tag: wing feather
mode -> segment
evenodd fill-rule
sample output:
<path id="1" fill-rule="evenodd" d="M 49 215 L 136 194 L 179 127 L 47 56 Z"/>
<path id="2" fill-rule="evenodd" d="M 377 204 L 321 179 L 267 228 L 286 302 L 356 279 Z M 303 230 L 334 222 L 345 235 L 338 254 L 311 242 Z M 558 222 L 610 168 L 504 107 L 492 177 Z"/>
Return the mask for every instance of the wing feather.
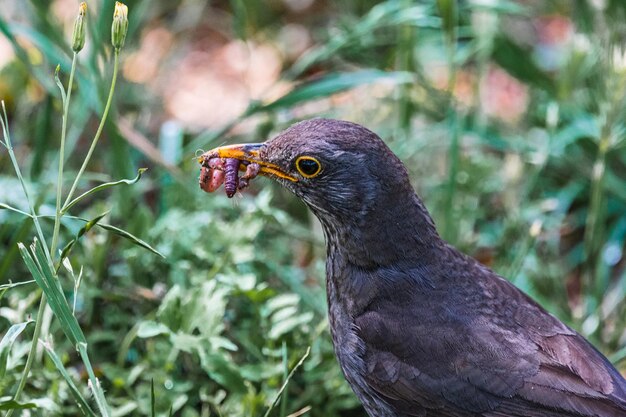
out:
<path id="1" fill-rule="evenodd" d="M 445 286 L 429 289 L 428 294 L 411 290 L 410 283 L 400 286 L 385 273 L 387 285 L 396 284 L 395 291 L 384 291 L 395 296 L 378 297 L 355 319 L 356 331 L 366 347 L 364 360 L 368 371 L 364 377 L 367 383 L 380 397 L 407 416 L 461 416 L 518 417 L 584 416 L 611 417 L 626 416 L 626 382 L 604 357 L 583 338 L 548 313 L 515 287 L 490 271 L 468 262 L 464 274 L 475 280 L 471 285 Z"/>

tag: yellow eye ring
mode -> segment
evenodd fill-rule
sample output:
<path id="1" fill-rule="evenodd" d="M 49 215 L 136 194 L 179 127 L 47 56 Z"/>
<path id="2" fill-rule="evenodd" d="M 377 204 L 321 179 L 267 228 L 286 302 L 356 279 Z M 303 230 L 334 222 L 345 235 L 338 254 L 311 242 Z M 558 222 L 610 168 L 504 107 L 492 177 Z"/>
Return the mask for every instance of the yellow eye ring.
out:
<path id="1" fill-rule="evenodd" d="M 295 166 L 297 170 L 303 177 L 307 178 L 311 178 L 315 177 L 321 173 L 322 169 L 321 164 L 316 158 L 308 156 L 301 156 L 296 159 Z"/>

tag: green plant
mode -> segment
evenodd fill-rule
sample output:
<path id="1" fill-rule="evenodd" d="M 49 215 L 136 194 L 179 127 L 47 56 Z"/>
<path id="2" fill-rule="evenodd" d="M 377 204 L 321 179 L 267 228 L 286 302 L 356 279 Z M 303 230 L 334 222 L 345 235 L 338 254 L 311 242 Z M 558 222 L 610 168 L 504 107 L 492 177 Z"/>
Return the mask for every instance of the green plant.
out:
<path id="1" fill-rule="evenodd" d="M 334 360 L 332 344 L 326 329 L 322 235 L 303 207 L 275 186 L 261 193 L 254 183 L 240 200 L 205 194 L 197 190 L 194 151 L 228 142 L 262 140 L 299 119 L 320 116 L 350 119 L 377 131 L 407 165 L 416 188 L 450 241 L 496 269 L 588 337 L 623 370 L 626 356 L 623 331 L 626 317 L 624 151 L 621 55 L 626 6 L 619 0 L 597 3 L 573 1 L 521 3 L 503 0 L 486 2 L 346 0 L 320 3 L 302 12 L 289 9 L 291 2 L 239 1 L 222 3 L 151 1 L 133 1 L 124 52 L 133 55 L 147 43 L 148 33 L 167 34 L 170 42 L 151 83 L 125 80 L 123 71 L 96 149 L 70 202 L 63 200 L 77 218 L 61 215 L 57 248 L 77 240 L 64 264 L 55 263 L 68 304 L 89 343 L 89 356 L 113 414 L 217 416 L 265 415 L 289 372 L 311 345 L 310 354 L 293 376 L 270 415 L 364 416 Z M 71 73 L 73 51 L 51 2 L 32 1 L 23 3 L 21 19 L 0 18 L 0 29 L 16 56 L 0 70 L 0 84 L 17 142 L 15 149 L 45 237 L 51 237 L 57 212 L 55 185 L 59 147 L 50 145 L 49 133 L 64 128 L 54 115 L 64 107 L 48 70 L 60 62 L 62 73 Z M 241 114 L 205 129 L 178 121 L 178 131 L 171 135 L 178 160 L 150 141 L 166 133 L 164 121 L 177 116 L 163 110 L 172 92 L 162 87 L 170 80 L 187 76 L 180 64 L 183 57 L 211 54 L 225 58 L 212 64 L 226 73 L 226 50 L 238 45 L 251 51 L 260 44 L 279 50 L 281 73 L 274 86 L 253 96 Z M 9 354 L 1 392 L 11 392 L 18 383 L 30 348 L 34 324 L 24 324 L 39 300 L 38 286 L 10 282 L 30 280 L 16 243 L 32 241 L 33 219 L 7 153 L 0 153 L 0 200 L 22 212 L 0 209 L 0 333 L 12 332 L 0 350 Z M 71 122 L 66 123 L 65 154 L 86 154 L 91 144 L 83 139 L 97 129 L 108 98 L 113 49 L 106 46 L 114 0 L 90 2 L 90 19 L 76 72 L 69 111 Z M 59 380 L 54 358 L 43 352 L 42 366 L 32 366 L 21 402 L 53 414 L 78 414 L 68 381 Z M 66 337 L 56 337 L 53 351 L 82 394 L 87 376 L 82 360 Z M 82 195 L 83 182 L 117 183 L 116 178 L 131 178 L 140 166 L 150 166 L 152 174 L 131 187 L 115 187 L 108 193 Z M 283 32 L 296 26 L 310 38 L 305 51 L 292 57 L 282 48 Z M 117 237 L 125 232 L 103 223 L 104 219 L 146 239 L 165 259 Z M 83 161 L 75 156 L 64 161 L 64 184 L 76 178 Z M 58 334 L 63 330 L 49 309 L 44 312 L 41 334 Z M 110 210 L 88 233 L 80 232 L 87 222 Z M 220 104 L 230 98 L 198 90 Z M 265 64 L 254 61 L 250 73 L 262 73 Z M 276 95 L 277 87 L 289 87 L 288 92 Z M 188 319 L 201 313 L 206 320 Z"/>
<path id="2" fill-rule="evenodd" d="M 89 405 L 84 395 L 76 386 L 53 349 L 50 341 L 40 341 L 44 311 L 48 304 L 58 320 L 64 333 L 78 352 L 89 375 L 89 385 L 101 416 L 109 416 L 110 412 L 100 383 L 94 372 L 87 349 L 87 340 L 64 294 L 59 278 L 60 267 L 63 263 L 75 280 L 75 294 L 78 290 L 82 273 L 76 278 L 68 258 L 72 246 L 86 233 L 95 226 L 108 227 L 99 223 L 107 214 L 106 212 L 85 223 L 74 239 L 70 241 L 60 253 L 56 253 L 59 237 L 61 219 L 71 207 L 86 197 L 100 190 L 122 184 L 132 184 L 140 178 L 142 170 L 135 179 L 104 183 L 85 192 L 79 197 L 72 199 L 81 177 L 93 153 L 107 118 L 113 95 L 117 76 L 120 50 L 123 45 L 128 25 L 126 5 L 116 3 L 112 33 L 112 41 L 115 52 L 114 56 L 113 77 L 106 105 L 98 128 L 87 154 L 67 196 L 64 205 L 60 204 L 63 193 L 63 181 L 66 137 L 68 114 L 78 54 L 84 45 L 87 3 L 81 3 L 72 36 L 73 57 L 67 92 L 59 78 L 59 65 L 55 72 L 55 81 L 61 93 L 63 110 L 56 196 L 56 209 L 51 247 L 48 247 L 47 240 L 40 222 L 41 218 L 31 197 L 16 157 L 9 129 L 9 122 L 3 101 L 0 119 L 4 141 L 0 142 L 7 150 L 29 207 L 29 214 L 6 204 L 1 207 L 29 217 L 33 222 L 38 235 L 28 249 L 21 241 L 18 246 L 22 257 L 31 275 L 42 291 L 31 346 L 21 378 L 11 400 L 2 402 L 2 407 L 9 410 L 7 417 L 12 414 L 13 410 L 25 407 L 19 400 L 32 366 L 36 354 L 38 342 L 41 342 L 56 367 L 69 385 L 81 411 L 86 415 L 96 415 Z M 25 328 L 29 321 L 15 326 L 2 340 L 3 353 L 0 357 L 2 369 L 5 370 L 8 353 L 5 351 Z M 119 233 L 137 243 L 158 253 L 133 235 L 118 229 Z M 116 229 L 109 225 L 108 229 Z"/>

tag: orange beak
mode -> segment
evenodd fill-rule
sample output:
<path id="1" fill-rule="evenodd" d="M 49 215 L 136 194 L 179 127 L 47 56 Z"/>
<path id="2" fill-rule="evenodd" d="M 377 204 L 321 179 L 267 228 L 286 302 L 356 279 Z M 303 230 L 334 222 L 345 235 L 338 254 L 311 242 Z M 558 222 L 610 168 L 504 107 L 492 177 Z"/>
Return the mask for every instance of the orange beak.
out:
<path id="1" fill-rule="evenodd" d="M 230 158 L 245 162 L 258 164 L 260 168 L 259 173 L 266 176 L 286 179 L 293 182 L 298 182 L 297 178 L 285 172 L 278 166 L 272 163 L 263 160 L 260 156 L 260 150 L 264 143 L 256 143 L 254 144 L 240 144 L 218 147 L 204 153 L 198 157 L 198 163 L 202 164 L 206 161 L 212 158 L 221 158 L 225 159 Z M 243 170 L 246 168 L 242 166 Z"/>

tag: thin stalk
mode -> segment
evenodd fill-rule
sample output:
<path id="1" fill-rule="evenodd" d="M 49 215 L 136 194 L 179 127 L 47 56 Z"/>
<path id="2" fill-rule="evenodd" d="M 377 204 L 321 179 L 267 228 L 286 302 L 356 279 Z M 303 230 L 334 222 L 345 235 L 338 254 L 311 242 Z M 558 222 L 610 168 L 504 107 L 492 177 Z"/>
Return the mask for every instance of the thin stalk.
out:
<path id="1" fill-rule="evenodd" d="M 87 154 L 79 171 L 73 183 L 61 210 L 62 214 L 64 214 L 67 206 L 72 199 L 78 183 L 88 164 L 94 151 L 100 137 L 105 124 L 112 101 L 117 79 L 119 63 L 119 49 L 115 49 L 114 56 L 114 64 L 112 80 L 105 108 L 98 128 Z"/>
<path id="2" fill-rule="evenodd" d="M 14 152 L 8 126 L 8 119 L 4 102 L 2 100 L 2 115 L 0 115 L 0 119 L 7 149 L 15 171 L 24 192 L 37 233 L 43 246 L 46 257 L 51 267 L 53 264 L 52 259 L 34 206 L 31 201 L 29 193 L 25 183 Z M 23 390 L 35 356 L 37 347 L 37 343 L 41 330 L 41 324 L 43 315 L 46 305 L 46 298 L 42 291 L 42 295 L 38 312 L 31 346 L 22 375 L 13 399 L 17 402 Z M 10 409 L 5 417 L 10 417 L 14 411 Z"/>
<path id="3" fill-rule="evenodd" d="M 58 236 L 60 227 L 61 209 L 62 180 L 65 152 L 65 142 L 66 136 L 67 118 L 77 59 L 77 54 L 74 52 L 68 87 L 68 91 L 67 96 L 64 102 L 61 139 L 57 188 L 56 209 L 54 229 L 50 253 L 46 248 L 45 252 L 51 262 L 52 261 L 58 242 Z M 42 328 L 43 316 L 47 303 L 45 293 L 42 292 L 40 303 L 36 319 L 34 331 L 31 346 L 21 378 L 14 396 L 14 400 L 17 401 L 23 390 L 34 359 L 36 355 L 37 343 L 40 337 Z M 10 410 L 5 417 L 10 417 L 14 410 Z M 45 247 L 45 241 L 40 233 L 40 238 Z M 38 222 L 36 215 L 33 220 Z"/>
<path id="4" fill-rule="evenodd" d="M 584 250 L 585 272 L 583 280 L 583 290 L 585 294 L 592 294 L 597 297 L 598 295 L 594 288 L 594 279 L 593 274 L 597 266 L 597 261 L 601 245 L 601 238 L 603 231 L 606 206 L 604 194 L 604 182 L 606 171 L 606 156 L 610 146 L 609 130 L 607 127 L 600 140 L 598 154 L 592 172 L 592 177 L 590 197 L 590 206 L 586 220 L 586 224 L 584 236 Z M 592 304 L 585 306 L 588 312 L 593 310 L 597 306 Z M 587 304 L 593 301 L 598 301 L 593 297 L 588 297 Z"/>
<path id="5" fill-rule="evenodd" d="M 49 250 L 34 207 L 17 161 L 13 148 L 8 125 L 8 120 L 4 103 L 4 101 L 1 101 L 3 115 L 0 115 L 0 120 L 5 138 L 6 146 L 15 171 L 21 185 L 28 204 L 31 215 L 39 238 L 43 246 L 48 261 L 51 267 L 53 267 L 53 263 L 49 253 Z"/>
<path id="6" fill-rule="evenodd" d="M 289 382 L 297 370 L 304 362 L 310 353 L 311 347 L 309 346 L 303 356 L 298 362 L 292 369 L 287 376 L 279 390 L 276 395 L 270 406 L 267 410 L 263 417 L 268 417 L 276 405 L 278 401 L 281 397 Z"/>
<path id="7" fill-rule="evenodd" d="M 454 55 L 455 47 L 453 42 L 450 42 L 449 48 L 450 52 L 449 67 L 450 73 L 448 81 L 448 92 L 450 99 L 448 114 L 447 118 L 450 126 L 451 137 L 450 139 L 448 169 L 448 183 L 446 189 L 445 208 L 445 220 L 443 232 L 443 236 L 449 241 L 454 242 L 456 239 L 456 228 L 453 224 L 454 212 L 453 208 L 456 191 L 456 179 L 458 175 L 459 165 L 460 139 L 460 115 L 454 103 L 453 95 L 456 82 L 456 67 L 454 63 Z"/>
<path id="8" fill-rule="evenodd" d="M 507 271 L 501 276 L 508 277 L 513 283 L 518 284 L 517 279 L 520 272 L 521 271 L 527 256 L 534 244 L 541 231 L 542 224 L 541 221 L 536 220 L 531 226 L 525 238 L 520 247 L 517 251 L 516 255 Z"/>
<path id="9" fill-rule="evenodd" d="M 285 381 L 289 375 L 287 345 L 283 339 L 282 346 L 282 350 L 283 372 L 283 377 Z M 281 396 L 280 405 L 280 410 L 279 417 L 286 417 L 287 399 L 287 393 Z"/>
<path id="10" fill-rule="evenodd" d="M 62 120 L 62 124 L 61 139 L 59 155 L 58 175 L 57 182 L 56 209 L 56 213 L 51 246 L 51 255 L 54 259 L 58 242 L 60 226 L 60 221 L 62 216 L 61 209 L 61 201 L 63 189 L 62 181 L 64 168 L 66 133 L 68 113 L 72 90 L 77 58 L 77 53 L 74 51 L 71 69 L 68 83 L 67 96 L 64 104 Z"/>
<path id="11" fill-rule="evenodd" d="M 416 72 L 414 61 L 414 47 L 415 29 L 409 25 L 403 25 L 398 28 L 398 37 L 399 39 L 397 51 L 397 66 L 399 70 Z M 411 99 L 411 93 L 413 86 L 411 83 L 400 85 L 400 95 L 398 105 L 398 124 L 403 140 L 409 136 L 411 120 L 414 112 L 414 104 Z M 405 7 L 411 7 L 411 1 L 405 0 Z"/>
<path id="12" fill-rule="evenodd" d="M 448 56 L 448 70 L 447 91 L 449 98 L 447 119 L 450 124 L 450 128 L 451 134 L 449 152 L 448 171 L 448 182 L 445 195 L 445 221 L 443 231 L 444 238 L 453 243 L 457 238 L 456 234 L 457 227 L 453 225 L 454 213 L 453 207 L 456 193 L 456 179 L 458 174 L 459 164 L 460 140 L 460 118 L 459 109 L 454 104 L 454 91 L 456 84 L 457 68 L 455 59 L 457 38 L 456 31 L 457 18 L 456 13 L 456 0 L 447 2 L 441 2 L 440 7 L 445 26 L 446 19 L 449 19 L 445 35 L 444 33 Z"/>
<path id="13" fill-rule="evenodd" d="M 16 391 L 12 399 L 17 402 L 25 386 L 26 381 L 36 355 L 37 345 L 41 331 L 43 316 L 47 304 L 46 295 L 42 292 L 40 303 L 35 323 L 35 327 L 30 349 L 27 358 L 25 366 Z M 15 409 L 10 409 L 7 413 L 5 417 L 11 417 Z"/>
<path id="14" fill-rule="evenodd" d="M 605 227 L 605 221 L 607 206 L 607 201 L 604 186 L 607 168 L 607 156 L 614 144 L 614 127 L 621 119 L 624 106 L 624 92 L 626 88 L 626 76 L 620 75 L 616 78 L 607 82 L 607 90 L 610 95 L 607 100 L 598 147 L 598 151 L 592 172 L 589 208 L 585 224 L 584 241 L 584 258 L 583 285 L 582 294 L 592 294 L 592 297 L 588 297 L 585 307 L 588 312 L 593 311 L 599 303 L 601 297 L 606 288 L 595 288 L 594 276 L 600 263 L 600 254 L 603 238 L 606 232 Z"/>

